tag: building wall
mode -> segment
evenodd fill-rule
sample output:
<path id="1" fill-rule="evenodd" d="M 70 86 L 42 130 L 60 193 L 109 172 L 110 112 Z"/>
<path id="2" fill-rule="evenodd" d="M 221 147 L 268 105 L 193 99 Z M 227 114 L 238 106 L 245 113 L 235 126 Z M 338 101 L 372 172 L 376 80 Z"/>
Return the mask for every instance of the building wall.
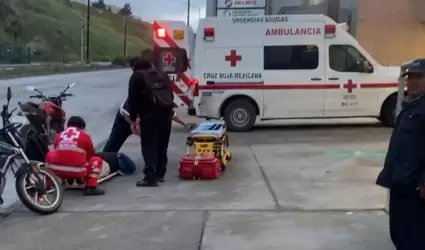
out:
<path id="1" fill-rule="evenodd" d="M 359 0 L 359 8 L 357 30 L 356 37 L 365 49 L 375 57 L 380 63 L 394 65 L 413 59 L 425 56 L 425 0 L 385 0 L 385 4 L 380 0 Z"/>
<path id="2" fill-rule="evenodd" d="M 268 0 L 267 13 L 272 15 L 283 14 L 328 14 L 330 10 L 329 5 L 335 0 Z M 354 35 L 356 32 L 358 0 L 340 0 L 339 20 L 335 20 L 338 22 L 345 22 L 349 23 L 350 28 L 350 32 Z"/>
<path id="3" fill-rule="evenodd" d="M 350 28 L 350 32 L 371 55 L 380 63 L 386 65 L 396 65 L 416 58 L 425 57 L 425 0 L 340 0 L 340 18 L 339 22 L 348 22 L 351 18 Z M 267 14 L 324 14 L 328 14 L 328 2 L 333 0 L 267 0 L 266 9 Z M 217 0 L 207 0 L 207 16 L 215 16 Z"/>

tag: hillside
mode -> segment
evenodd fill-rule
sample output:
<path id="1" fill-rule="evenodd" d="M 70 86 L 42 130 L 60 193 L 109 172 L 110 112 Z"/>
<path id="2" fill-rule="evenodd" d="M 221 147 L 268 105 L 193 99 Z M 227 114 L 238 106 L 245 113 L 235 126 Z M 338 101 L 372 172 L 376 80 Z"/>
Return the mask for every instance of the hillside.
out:
<path id="1" fill-rule="evenodd" d="M 34 54 L 33 60 L 42 61 L 76 61 L 80 59 L 81 49 L 80 43 L 81 31 L 81 23 L 86 20 L 86 13 L 87 7 L 83 4 L 66 0 L 0 0 L 0 46 L 8 45 L 12 45 L 16 42 L 10 31 L 6 33 L 8 25 L 18 18 L 22 24 L 22 31 L 17 39 L 17 44 L 22 45 L 27 44 L 32 50 Z M 91 14 L 90 37 L 90 49 L 91 59 L 95 61 L 101 61 L 110 60 L 118 56 L 122 56 L 124 48 L 124 30 L 125 18 L 120 15 L 106 11 L 100 11 L 92 8 Z M 142 49 L 150 46 L 149 37 L 149 25 L 139 20 L 129 19 L 128 26 L 127 49 L 127 55 L 134 55 L 139 54 Z"/>

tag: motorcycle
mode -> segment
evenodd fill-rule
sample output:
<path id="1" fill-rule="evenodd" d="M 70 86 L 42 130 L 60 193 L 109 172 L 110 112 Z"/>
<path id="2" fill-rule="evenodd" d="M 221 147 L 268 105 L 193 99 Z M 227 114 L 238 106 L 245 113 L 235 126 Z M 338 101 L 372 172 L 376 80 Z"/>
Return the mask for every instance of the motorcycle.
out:
<path id="1" fill-rule="evenodd" d="M 16 108 L 9 113 L 9 105 L 12 95 L 10 87 L 7 88 L 7 104 L 3 105 L 3 108 L 0 114 L 2 118 L 3 127 L 0 131 L 0 204 L 4 203 L 2 196 L 6 186 L 6 177 L 10 168 L 15 178 L 15 188 L 20 201 L 30 210 L 36 213 L 44 215 L 55 213 L 62 205 L 64 194 L 64 190 L 61 184 L 61 180 L 53 173 L 46 168 L 43 162 L 33 161 L 28 158 L 24 151 L 25 142 L 19 130 L 23 123 L 11 122 L 10 119 Z M 49 195 L 56 194 L 53 199 Z"/>
<path id="2" fill-rule="evenodd" d="M 26 116 L 30 123 L 36 130 L 41 137 L 48 145 L 52 144 L 56 134 L 64 130 L 66 119 L 66 114 L 62 107 L 62 103 L 66 100 L 66 97 L 71 97 L 73 94 L 66 93 L 67 90 L 74 87 L 77 83 L 73 82 L 65 86 L 67 87 L 56 96 L 46 96 L 38 89 L 32 86 L 28 86 L 26 90 L 38 93 L 29 97 L 34 98 L 41 99 L 41 103 L 37 104 L 29 101 L 24 103 L 19 103 L 22 115 Z M 24 126 L 21 133 L 26 134 L 30 126 Z"/>

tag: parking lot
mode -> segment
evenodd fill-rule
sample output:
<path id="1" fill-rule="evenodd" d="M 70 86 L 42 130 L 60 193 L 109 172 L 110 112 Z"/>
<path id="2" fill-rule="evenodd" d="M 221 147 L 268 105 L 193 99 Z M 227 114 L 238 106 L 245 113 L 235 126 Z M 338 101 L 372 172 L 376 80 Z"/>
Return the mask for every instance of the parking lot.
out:
<path id="1" fill-rule="evenodd" d="M 101 197 L 83 197 L 79 191 L 68 191 L 63 205 L 59 213 L 42 217 L 31 213 L 22 208 L 0 222 L 0 249 L 15 250 L 35 249 L 52 250 L 100 249 L 105 250 L 173 250 L 177 249 L 192 250 L 255 250 L 259 249 L 322 250 L 386 250 L 393 249 L 388 232 L 388 217 L 383 211 L 386 202 L 385 191 L 374 184 L 377 174 L 382 167 L 390 131 L 373 121 L 346 121 L 354 124 L 344 125 L 334 121 L 314 121 L 310 125 L 282 124 L 263 125 L 248 133 L 230 133 L 230 148 L 233 154 L 232 162 L 220 179 L 211 181 L 183 181 L 177 178 L 178 161 L 185 153 L 185 141 L 187 131 L 175 124 L 169 149 L 169 170 L 164 184 L 156 188 L 137 188 L 134 183 L 143 176 L 141 172 L 142 161 L 137 137 L 133 137 L 127 142 L 122 151 L 129 154 L 140 166 L 134 176 L 119 177 L 103 184 L 107 194 Z M 108 131 L 119 100 L 114 100 L 107 110 L 88 121 L 96 124 L 88 129 L 100 132 L 94 136 L 99 143 L 102 138 L 101 130 Z M 108 84 L 104 89 L 110 94 L 119 88 Z M 82 99 L 85 90 L 78 90 Z M 80 106 L 86 105 L 78 98 Z M 100 103 L 100 98 L 93 101 Z"/>

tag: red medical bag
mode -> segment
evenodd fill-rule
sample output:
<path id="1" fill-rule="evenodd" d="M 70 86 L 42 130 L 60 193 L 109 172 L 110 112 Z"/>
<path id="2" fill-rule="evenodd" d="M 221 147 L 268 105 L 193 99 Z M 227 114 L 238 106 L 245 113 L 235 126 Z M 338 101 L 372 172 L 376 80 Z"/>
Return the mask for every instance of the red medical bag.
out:
<path id="1" fill-rule="evenodd" d="M 204 156 L 200 157 L 192 156 L 185 156 L 180 160 L 179 175 L 181 179 L 216 179 L 220 177 L 221 171 L 221 162 L 215 157 L 210 157 Z"/>

